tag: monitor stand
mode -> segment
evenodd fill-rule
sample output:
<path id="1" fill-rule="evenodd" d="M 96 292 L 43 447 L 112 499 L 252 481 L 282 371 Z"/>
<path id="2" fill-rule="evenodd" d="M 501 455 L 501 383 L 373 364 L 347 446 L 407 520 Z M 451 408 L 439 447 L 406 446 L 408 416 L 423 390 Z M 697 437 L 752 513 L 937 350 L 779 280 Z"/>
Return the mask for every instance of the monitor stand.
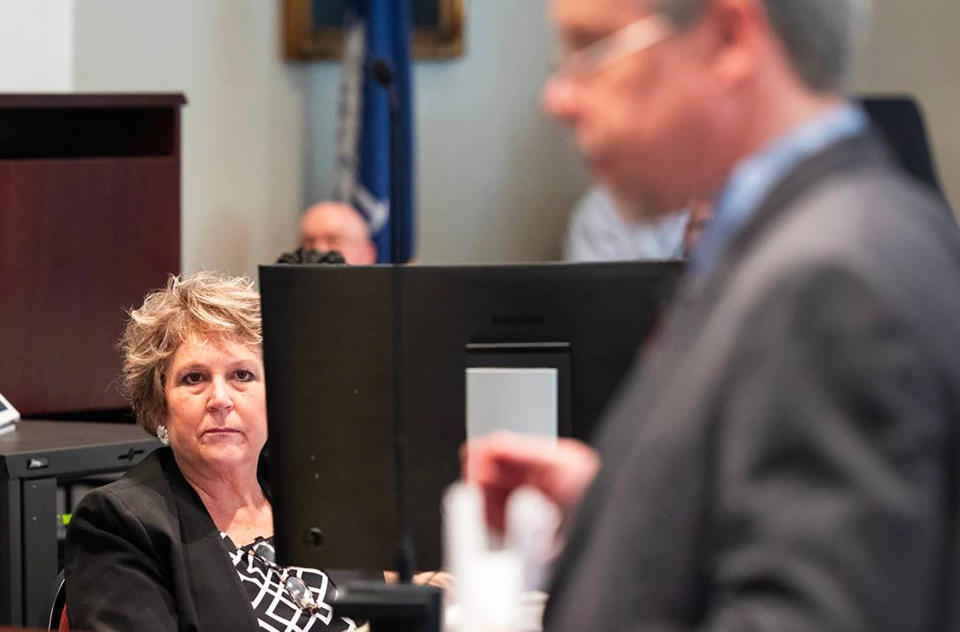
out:
<path id="1" fill-rule="evenodd" d="M 347 582 L 339 591 L 332 603 L 335 615 L 368 621 L 372 632 L 442 632 L 443 601 L 443 592 L 438 588 L 407 583 L 387 584 L 380 582 Z"/>

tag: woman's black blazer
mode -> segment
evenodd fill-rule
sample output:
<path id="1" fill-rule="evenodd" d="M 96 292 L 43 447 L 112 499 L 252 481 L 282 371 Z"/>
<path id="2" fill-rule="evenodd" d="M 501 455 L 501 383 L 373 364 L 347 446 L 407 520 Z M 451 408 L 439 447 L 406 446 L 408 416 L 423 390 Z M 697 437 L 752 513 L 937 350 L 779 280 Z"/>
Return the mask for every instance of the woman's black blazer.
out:
<path id="1" fill-rule="evenodd" d="M 74 512 L 67 536 L 65 562 L 68 617 L 72 630 L 136 632 L 258 630 L 258 623 L 216 527 L 196 492 L 183 478 L 169 448 L 157 449 L 120 479 L 86 494 Z"/>

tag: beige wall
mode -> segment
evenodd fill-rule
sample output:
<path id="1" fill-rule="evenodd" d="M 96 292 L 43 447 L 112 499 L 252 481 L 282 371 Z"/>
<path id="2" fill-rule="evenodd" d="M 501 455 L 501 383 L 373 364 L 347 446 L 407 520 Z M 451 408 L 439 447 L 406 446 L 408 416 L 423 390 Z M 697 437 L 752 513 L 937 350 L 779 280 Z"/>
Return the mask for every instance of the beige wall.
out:
<path id="1" fill-rule="evenodd" d="M 76 5 L 75 85 L 79 91 L 183 91 L 190 102 L 184 111 L 183 270 L 210 268 L 254 274 L 258 262 L 269 261 L 293 243 L 298 212 L 310 201 L 331 194 L 339 64 L 325 63 L 289 64 L 280 59 L 280 2 L 273 0 L 83 0 Z M 466 55 L 450 62 L 418 62 L 415 67 L 418 136 L 419 261 L 427 262 L 475 262 L 539 260 L 556 258 L 567 211 L 585 186 L 585 175 L 569 143 L 539 112 L 539 90 L 548 68 L 551 41 L 541 0 L 477 0 L 468 3 Z"/>
<path id="2" fill-rule="evenodd" d="M 68 91 L 73 88 L 74 16 L 74 0 L 0 0 L 0 92 L 45 92 Z"/>
<path id="3" fill-rule="evenodd" d="M 586 175 L 567 137 L 539 111 L 539 91 L 549 69 L 552 37 L 546 21 L 544 0 L 474 0 L 468 4 L 465 56 L 449 62 L 419 62 L 415 65 L 419 228 L 418 260 L 427 263 L 465 263 L 543 260 L 559 257 L 559 244 L 567 213 L 586 185 Z M 328 64 L 315 64 L 306 70 L 311 105 L 308 198 L 320 198 L 332 192 L 337 71 Z"/>
<path id="4" fill-rule="evenodd" d="M 862 92 L 910 93 L 917 96 L 925 112 L 939 174 L 955 210 L 960 202 L 960 118 L 957 113 L 960 102 L 960 76 L 957 72 L 957 64 L 960 59 L 960 3 L 955 0 L 874 0 L 874 18 L 871 32 L 857 67 L 855 89 Z"/>

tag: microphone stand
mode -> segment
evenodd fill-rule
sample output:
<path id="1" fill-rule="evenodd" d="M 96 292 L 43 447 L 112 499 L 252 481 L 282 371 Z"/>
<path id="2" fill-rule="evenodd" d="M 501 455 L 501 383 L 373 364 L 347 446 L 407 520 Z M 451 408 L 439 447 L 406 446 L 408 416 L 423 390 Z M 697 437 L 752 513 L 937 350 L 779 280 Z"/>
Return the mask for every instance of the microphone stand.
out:
<path id="1" fill-rule="evenodd" d="M 399 175 L 402 157 L 399 136 L 399 110 L 392 70 L 384 60 L 375 60 L 370 69 L 375 81 L 388 91 L 390 124 L 390 187 L 389 213 L 391 241 L 391 324 L 393 337 L 392 366 L 393 412 L 392 416 L 396 511 L 398 539 L 395 561 L 400 583 L 356 582 L 347 583 L 337 594 L 332 606 L 336 615 L 369 620 L 371 632 L 441 632 L 443 619 L 442 591 L 433 587 L 415 585 L 411 582 L 415 564 L 414 545 L 408 529 L 406 506 L 406 438 L 403 415 L 404 406 L 402 373 L 403 365 L 403 262 L 400 251 L 401 223 L 407 216 L 407 198 L 400 195 Z"/>
<path id="2" fill-rule="evenodd" d="M 403 384 L 402 379 L 403 361 L 403 301 L 402 266 L 405 262 L 400 253 L 401 226 L 407 215 L 406 198 L 401 199 L 399 179 L 402 158 L 399 137 L 400 133 L 398 101 L 392 71 L 387 63 L 378 59 L 372 64 L 371 73 L 375 81 L 388 91 L 390 136 L 390 179 L 389 216 L 391 240 L 391 323 L 393 338 L 392 361 L 393 447 L 397 527 L 399 538 L 395 561 L 400 581 L 409 583 L 412 579 L 415 563 L 414 547 L 409 533 L 406 510 L 406 436 L 403 415 Z"/>

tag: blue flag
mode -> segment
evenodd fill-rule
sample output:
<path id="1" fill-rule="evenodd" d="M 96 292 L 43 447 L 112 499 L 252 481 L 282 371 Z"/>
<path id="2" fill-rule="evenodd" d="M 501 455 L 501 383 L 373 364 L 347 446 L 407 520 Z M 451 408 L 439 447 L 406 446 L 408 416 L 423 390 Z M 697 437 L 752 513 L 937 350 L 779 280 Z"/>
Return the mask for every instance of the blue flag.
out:
<path id="1" fill-rule="evenodd" d="M 410 65 L 411 3 L 407 0 L 356 0 L 355 16 L 347 28 L 339 103 L 337 197 L 352 204 L 365 214 L 377 249 L 379 262 L 390 262 L 395 248 L 401 262 L 412 259 L 414 248 L 414 180 L 411 69 Z M 398 107 L 396 137 L 400 151 L 395 173 L 391 173 L 390 91 L 374 79 L 370 68 L 379 60 L 390 68 Z M 392 243 L 393 223 L 398 223 L 399 243 Z M 391 178 L 395 178 L 396 200 L 390 200 Z"/>

